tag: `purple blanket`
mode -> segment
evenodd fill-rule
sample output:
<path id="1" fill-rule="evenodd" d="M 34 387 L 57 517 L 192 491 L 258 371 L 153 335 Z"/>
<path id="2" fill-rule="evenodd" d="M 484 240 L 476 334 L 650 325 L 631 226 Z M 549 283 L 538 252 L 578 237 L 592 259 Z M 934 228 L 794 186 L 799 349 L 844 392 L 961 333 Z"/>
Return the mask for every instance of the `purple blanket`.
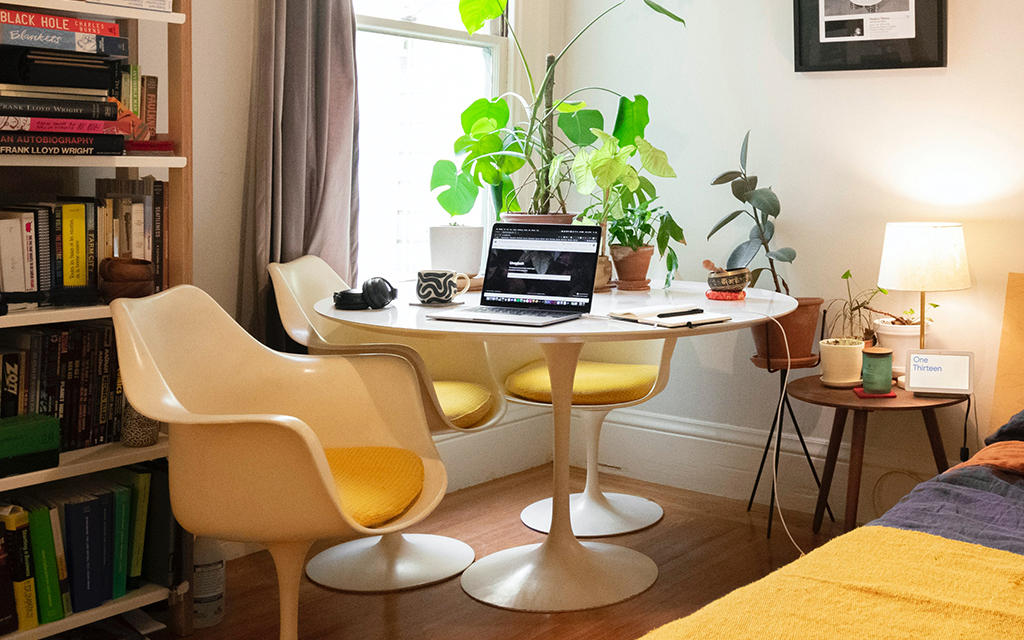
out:
<path id="1" fill-rule="evenodd" d="M 871 522 L 866 526 L 880 526 L 925 532 L 949 539 L 967 542 L 1024 555 L 1024 477 L 995 470 L 985 467 L 977 466 L 951 470 L 921 484 L 880 518 Z"/>

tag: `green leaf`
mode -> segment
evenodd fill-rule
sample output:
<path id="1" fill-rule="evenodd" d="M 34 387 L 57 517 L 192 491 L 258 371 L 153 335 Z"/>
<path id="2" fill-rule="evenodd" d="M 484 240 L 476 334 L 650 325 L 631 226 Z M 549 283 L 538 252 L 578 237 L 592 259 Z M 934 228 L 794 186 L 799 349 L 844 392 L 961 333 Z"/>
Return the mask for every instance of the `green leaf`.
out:
<path id="1" fill-rule="evenodd" d="M 671 283 L 675 275 L 679 268 L 679 261 L 676 252 L 671 248 L 669 248 L 666 259 L 666 265 L 668 272 L 667 271 L 664 287 L 667 288 L 671 286 Z"/>
<path id="2" fill-rule="evenodd" d="M 608 150 L 609 153 L 613 154 L 618 152 L 620 142 L 618 138 L 605 132 L 599 128 L 594 128 L 590 130 L 594 135 L 602 140 L 602 150 Z"/>
<path id="3" fill-rule="evenodd" d="M 641 137 L 634 138 L 636 146 L 640 153 L 641 163 L 644 169 L 656 176 L 666 178 L 672 178 L 676 177 L 676 173 L 669 163 L 667 155 L 664 151 L 658 149 Z"/>
<path id="4" fill-rule="evenodd" d="M 585 101 L 573 102 L 567 102 L 563 101 L 557 104 L 556 109 L 559 113 L 568 114 L 577 112 L 584 108 L 588 105 Z"/>
<path id="5" fill-rule="evenodd" d="M 639 176 L 635 168 L 627 165 L 626 173 L 621 177 L 621 183 L 629 193 L 635 192 L 640 186 Z"/>
<path id="6" fill-rule="evenodd" d="M 657 197 L 657 191 L 655 186 L 646 176 L 640 176 L 640 187 L 639 191 L 647 196 L 648 200 Z"/>
<path id="7" fill-rule="evenodd" d="M 939 308 L 940 305 L 939 305 L 935 303 L 927 303 L 933 308 Z"/>
<path id="8" fill-rule="evenodd" d="M 670 214 L 667 213 L 661 217 L 661 229 L 668 229 L 668 233 L 671 238 L 677 242 L 686 245 L 685 237 L 683 229 L 677 224 Z"/>
<path id="9" fill-rule="evenodd" d="M 746 178 L 740 178 L 736 179 L 731 183 L 731 187 L 734 197 L 742 202 L 747 202 L 746 195 L 755 189 L 755 187 L 751 185 L 751 177 Z"/>
<path id="10" fill-rule="evenodd" d="M 844 280 L 851 279 L 852 277 L 851 270 L 847 270 L 841 277 Z"/>
<path id="11" fill-rule="evenodd" d="M 597 151 L 589 164 L 595 180 L 599 187 L 606 190 L 612 188 L 626 173 L 629 168 L 627 162 L 629 154 L 625 152 L 611 153 L 602 153 L 607 147 Z"/>
<path id="12" fill-rule="evenodd" d="M 499 170 L 508 175 L 513 174 L 525 166 L 526 162 L 523 143 L 514 131 L 506 135 L 503 140 L 503 151 L 512 155 L 501 155 L 496 158 L 495 162 Z"/>
<path id="13" fill-rule="evenodd" d="M 488 20 L 495 19 L 501 16 L 505 11 L 507 0 L 459 0 L 459 10 L 462 21 L 468 33 L 472 34 L 481 29 Z"/>
<path id="14" fill-rule="evenodd" d="M 740 161 L 741 168 L 745 173 L 746 169 L 749 139 L 750 135 L 750 131 L 748 131 L 745 137 L 741 148 Z"/>
<path id="15" fill-rule="evenodd" d="M 501 97 L 490 100 L 482 98 L 472 103 L 461 115 L 461 122 L 464 133 L 470 134 L 479 120 L 486 118 L 493 120 L 495 124 L 495 130 L 506 127 L 509 121 L 510 113 L 508 104 Z"/>
<path id="16" fill-rule="evenodd" d="M 740 245 L 733 251 L 728 260 L 726 268 L 729 270 L 738 269 L 747 267 L 757 254 L 761 246 L 759 240 L 748 240 Z"/>
<path id="17" fill-rule="evenodd" d="M 446 160 L 440 160 L 434 166 L 431 179 L 431 190 L 443 188 L 437 195 L 437 200 L 444 210 L 452 216 L 463 215 L 470 212 L 474 207 L 478 193 L 478 187 L 466 173 L 458 171 L 454 163 Z"/>
<path id="18" fill-rule="evenodd" d="M 749 239 L 754 239 L 763 240 L 763 242 L 769 242 L 773 239 L 775 231 L 775 224 L 769 221 L 764 224 L 764 238 L 762 238 L 761 227 L 756 225 L 750 230 Z"/>
<path id="19" fill-rule="evenodd" d="M 471 128 L 470 135 L 474 137 L 481 137 L 493 133 L 498 130 L 498 122 L 494 119 L 487 116 L 476 121 Z"/>
<path id="20" fill-rule="evenodd" d="M 726 216 L 717 223 L 708 234 L 707 239 L 709 239 L 716 233 L 738 217 L 746 213 L 744 210 L 737 210 Z"/>
<path id="21" fill-rule="evenodd" d="M 651 0 L 644 0 L 645 4 L 655 11 L 664 15 L 676 21 L 685 25 L 685 21 L 683 19 L 656 3 Z"/>
<path id="22" fill-rule="evenodd" d="M 635 95 L 633 101 L 624 96 L 620 98 L 613 134 L 619 141 L 632 143 L 637 137 L 644 138 L 646 127 L 650 121 L 648 110 L 649 104 L 647 98 L 642 95 Z"/>
<path id="23" fill-rule="evenodd" d="M 502 151 L 503 145 L 500 137 L 495 134 L 489 134 L 477 140 L 467 149 L 468 153 L 462 162 L 462 169 L 471 173 L 475 179 L 493 185 L 501 184 L 502 172 L 498 169 L 496 161 L 497 157 L 489 155 Z"/>
<path id="24" fill-rule="evenodd" d="M 560 170 L 565 157 L 563 153 L 553 156 L 549 169 L 548 179 L 550 184 L 557 184 Z"/>
<path id="25" fill-rule="evenodd" d="M 768 253 L 767 257 L 774 260 L 787 263 L 792 263 L 796 256 L 796 253 L 794 249 L 786 247 Z"/>
<path id="26" fill-rule="evenodd" d="M 508 176 L 504 176 L 500 185 L 492 186 L 492 192 L 497 195 L 498 201 L 495 203 L 499 214 L 505 212 L 517 212 L 521 210 L 520 206 L 516 197 L 515 187 L 513 181 Z"/>
<path id="27" fill-rule="evenodd" d="M 747 194 L 747 201 L 757 209 L 772 217 L 777 217 L 781 210 L 781 204 L 776 194 L 769 188 L 765 189 L 757 189 Z"/>
<path id="28" fill-rule="evenodd" d="M 590 159 L 593 154 L 585 149 L 580 149 L 576 155 L 572 167 L 572 172 L 577 191 L 583 195 L 589 195 L 598 187 L 589 166 Z"/>
<path id="29" fill-rule="evenodd" d="M 593 133 L 593 129 L 601 130 L 604 125 L 604 118 L 600 111 L 591 109 L 584 109 L 569 113 L 562 113 L 557 120 L 558 127 L 562 130 L 570 141 L 579 146 L 589 146 L 596 142 L 597 136 Z"/>
<path id="30" fill-rule="evenodd" d="M 456 155 L 462 154 L 464 152 L 475 142 L 471 135 L 467 134 L 458 138 L 454 144 L 454 151 Z"/>
<path id="31" fill-rule="evenodd" d="M 742 177 L 742 172 L 738 171 L 728 171 L 718 176 L 718 177 L 713 180 L 712 185 L 719 185 L 729 183 L 738 178 Z"/>

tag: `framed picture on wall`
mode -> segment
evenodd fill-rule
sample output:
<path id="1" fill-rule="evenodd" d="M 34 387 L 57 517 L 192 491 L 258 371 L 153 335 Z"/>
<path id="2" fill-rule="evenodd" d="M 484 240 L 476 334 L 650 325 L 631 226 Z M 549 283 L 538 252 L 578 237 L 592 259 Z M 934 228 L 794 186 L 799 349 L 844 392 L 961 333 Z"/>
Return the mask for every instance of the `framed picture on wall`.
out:
<path id="1" fill-rule="evenodd" d="M 794 0 L 795 71 L 799 72 L 933 67 L 945 67 L 947 58 L 947 0 Z"/>

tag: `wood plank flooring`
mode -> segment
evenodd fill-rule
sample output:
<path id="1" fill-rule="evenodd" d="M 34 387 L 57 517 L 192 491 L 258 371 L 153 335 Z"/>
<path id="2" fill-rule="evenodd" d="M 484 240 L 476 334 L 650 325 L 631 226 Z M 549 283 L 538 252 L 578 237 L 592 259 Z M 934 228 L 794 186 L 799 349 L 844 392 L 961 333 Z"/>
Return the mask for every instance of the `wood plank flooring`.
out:
<path id="1" fill-rule="evenodd" d="M 461 590 L 458 577 L 440 584 L 399 593 L 376 595 L 358 595 L 327 590 L 302 579 L 299 634 L 301 640 L 532 640 L 631 640 L 658 626 L 685 615 L 799 557 L 776 517 L 771 541 L 765 539 L 767 507 L 757 504 L 749 514 L 741 502 L 608 475 L 602 476 L 602 489 L 645 496 L 659 503 L 666 513 L 661 522 L 643 531 L 605 540 L 641 551 L 656 561 L 660 571 L 657 582 L 647 591 L 623 603 L 590 611 L 553 614 L 520 613 L 501 610 L 472 600 Z M 533 501 L 550 496 L 551 466 L 543 466 L 448 495 L 430 517 L 409 531 L 453 536 L 473 546 L 478 558 L 509 547 L 542 541 L 544 535 L 528 530 L 519 520 L 519 512 Z M 222 624 L 195 632 L 194 640 L 274 639 L 278 637 L 278 603 L 276 579 L 270 555 L 263 552 L 228 562 L 226 615 Z M 827 520 L 820 535 L 811 534 L 811 515 L 788 512 L 787 521 L 798 543 L 808 552 L 840 533 L 841 526 Z M 575 468 L 572 475 L 574 491 L 583 489 L 584 472 Z M 311 555 L 330 545 L 325 541 L 314 546 Z M 171 635 L 155 635 L 153 640 L 169 640 Z"/>

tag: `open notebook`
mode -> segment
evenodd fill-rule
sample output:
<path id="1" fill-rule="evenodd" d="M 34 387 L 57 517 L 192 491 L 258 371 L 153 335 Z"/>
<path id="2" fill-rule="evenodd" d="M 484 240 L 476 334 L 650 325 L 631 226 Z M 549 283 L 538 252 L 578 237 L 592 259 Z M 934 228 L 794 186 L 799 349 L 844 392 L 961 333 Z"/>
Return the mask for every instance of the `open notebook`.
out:
<path id="1" fill-rule="evenodd" d="M 634 322 L 656 326 L 675 328 L 680 327 L 693 327 L 702 325 L 729 321 L 731 317 L 727 315 L 708 312 L 694 306 L 667 305 L 618 310 L 608 314 L 614 319 Z"/>

